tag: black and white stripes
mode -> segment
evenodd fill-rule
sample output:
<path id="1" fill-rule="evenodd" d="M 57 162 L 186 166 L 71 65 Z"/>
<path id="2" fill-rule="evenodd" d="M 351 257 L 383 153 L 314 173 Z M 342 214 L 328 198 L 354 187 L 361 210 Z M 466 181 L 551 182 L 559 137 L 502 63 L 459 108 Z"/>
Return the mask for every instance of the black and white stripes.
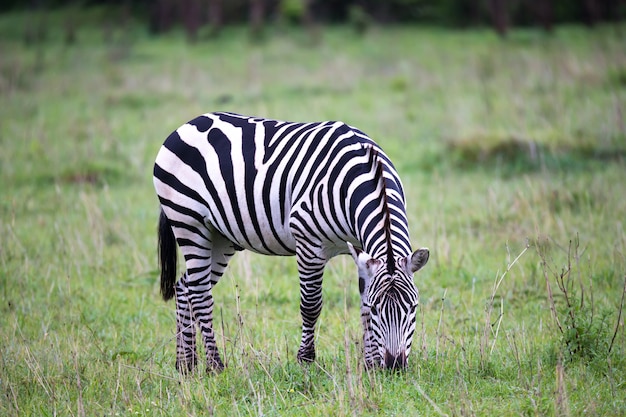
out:
<path id="1" fill-rule="evenodd" d="M 299 361 L 315 360 L 314 329 L 322 307 L 322 273 L 328 260 L 336 255 L 351 253 L 357 263 L 362 303 L 361 313 L 365 331 L 365 361 L 370 366 L 400 367 L 405 366 L 414 330 L 418 294 L 411 275 L 428 261 L 427 249 L 411 252 L 402 185 L 393 166 L 381 149 L 364 133 L 341 122 L 296 123 L 248 117 L 230 113 L 213 113 L 200 116 L 179 128 L 167 138 L 155 160 L 154 183 L 162 208 L 159 230 L 162 294 L 166 300 L 176 294 L 177 316 L 177 367 L 182 371 L 192 370 L 197 362 L 195 346 L 196 324 L 201 331 L 209 368 L 220 370 L 223 366 L 216 346 L 212 324 L 213 300 L 211 290 L 223 274 L 228 262 L 237 250 L 246 249 L 268 255 L 295 255 L 300 277 L 300 307 L 303 323 L 301 344 L 298 353 Z M 176 284 L 176 242 L 184 255 L 186 271 Z"/>

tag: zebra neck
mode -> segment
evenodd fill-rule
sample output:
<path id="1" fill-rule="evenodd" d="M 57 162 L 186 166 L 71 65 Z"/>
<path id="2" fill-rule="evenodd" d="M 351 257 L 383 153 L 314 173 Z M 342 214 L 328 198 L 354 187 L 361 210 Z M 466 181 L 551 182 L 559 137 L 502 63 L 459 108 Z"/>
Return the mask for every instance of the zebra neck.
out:
<path id="1" fill-rule="evenodd" d="M 390 205 L 392 203 L 396 212 L 398 208 L 393 202 L 398 201 L 388 195 L 387 180 L 384 175 L 385 168 L 377 150 L 369 147 L 369 158 L 368 162 L 369 168 L 369 173 L 373 178 L 374 188 L 363 194 L 374 196 L 367 211 L 369 215 L 364 216 L 365 213 L 359 213 L 359 217 L 365 220 L 359 226 L 361 241 L 364 250 L 371 256 L 378 259 L 384 259 L 387 264 L 387 270 L 392 274 L 395 270 L 395 258 L 404 254 L 404 245 L 394 244 L 394 237 L 392 231 L 392 211 Z M 395 225 L 407 223 L 396 218 Z M 404 212 L 402 206 L 400 211 Z M 406 234 L 408 239 L 408 231 Z"/>
<path id="2" fill-rule="evenodd" d="M 406 256 L 405 252 L 400 245 L 394 245 L 393 241 L 389 242 L 374 238 L 372 239 L 365 239 L 362 246 L 366 253 L 367 253 L 374 258 L 384 260 L 387 265 L 387 269 L 392 273 L 395 269 L 395 260 L 397 257 Z"/>

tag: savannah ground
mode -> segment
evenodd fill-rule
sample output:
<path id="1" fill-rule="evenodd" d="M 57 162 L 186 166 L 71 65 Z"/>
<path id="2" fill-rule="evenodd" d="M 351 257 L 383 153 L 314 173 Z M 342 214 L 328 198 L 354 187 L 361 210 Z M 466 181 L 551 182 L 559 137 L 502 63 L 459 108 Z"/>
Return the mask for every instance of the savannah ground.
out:
<path id="1" fill-rule="evenodd" d="M 626 415 L 626 337 L 621 306 L 626 267 L 626 31 L 623 26 L 559 27 L 550 36 L 534 29 L 515 30 L 504 42 L 487 30 L 450 31 L 423 27 L 378 27 L 359 37 L 348 27 L 326 27 L 317 46 L 302 32 L 287 28 L 270 28 L 263 43 L 251 43 L 244 28 L 227 28 L 219 39 L 189 45 L 181 32 L 151 39 L 140 24 L 119 24 L 102 9 L 81 13 L 76 44 L 65 45 L 62 12 L 38 15 L 11 13 L 0 18 L 0 415 Z M 227 369 L 219 375 L 198 374 L 181 378 L 175 369 L 174 305 L 159 299 L 156 248 L 157 202 L 150 179 L 154 157 L 167 134 L 200 113 L 219 110 L 291 120 L 342 120 L 362 129 L 381 144 L 395 163 L 405 186 L 413 245 L 430 247 L 432 260 L 414 279 L 422 295 L 409 369 L 402 373 L 364 370 L 361 359 L 357 277 L 352 259 L 346 256 L 332 260 L 325 275 L 324 306 L 317 334 L 318 361 L 302 367 L 295 360 L 300 334 L 296 260 L 239 253 L 215 291 L 215 326 Z M 25 29 L 42 18 L 46 28 L 43 40 L 25 39 Z"/>

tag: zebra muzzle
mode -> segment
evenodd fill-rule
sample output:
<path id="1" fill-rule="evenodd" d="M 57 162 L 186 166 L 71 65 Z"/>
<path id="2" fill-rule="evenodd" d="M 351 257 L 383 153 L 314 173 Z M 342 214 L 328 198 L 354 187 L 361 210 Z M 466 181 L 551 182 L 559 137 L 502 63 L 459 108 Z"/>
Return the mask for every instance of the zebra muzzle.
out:
<path id="1" fill-rule="evenodd" d="M 384 365 L 386 369 L 395 370 L 400 370 L 406 368 L 407 364 L 407 357 L 405 351 L 401 352 L 397 355 L 393 354 L 386 350 L 384 357 Z"/>

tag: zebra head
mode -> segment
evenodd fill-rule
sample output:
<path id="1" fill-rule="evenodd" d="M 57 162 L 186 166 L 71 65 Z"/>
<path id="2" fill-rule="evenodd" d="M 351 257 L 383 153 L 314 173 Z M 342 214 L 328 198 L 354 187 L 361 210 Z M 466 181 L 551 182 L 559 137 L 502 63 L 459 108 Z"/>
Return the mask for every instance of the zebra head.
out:
<path id="1" fill-rule="evenodd" d="M 409 256 L 391 259 L 392 265 L 385 259 L 377 259 L 348 243 L 349 250 L 357 265 L 359 277 L 359 287 L 361 298 L 361 316 L 364 328 L 364 340 L 365 362 L 367 367 L 381 367 L 389 369 L 406 368 L 416 324 L 416 310 L 419 299 L 418 290 L 413 282 L 413 274 L 424 266 L 430 257 L 428 248 L 419 249 Z"/>

